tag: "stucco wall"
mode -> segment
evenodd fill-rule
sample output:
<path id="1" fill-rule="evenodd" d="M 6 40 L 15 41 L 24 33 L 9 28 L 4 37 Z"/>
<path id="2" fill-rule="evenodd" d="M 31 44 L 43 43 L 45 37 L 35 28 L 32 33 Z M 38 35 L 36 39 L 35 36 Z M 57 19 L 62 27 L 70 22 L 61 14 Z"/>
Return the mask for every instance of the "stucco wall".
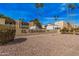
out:
<path id="1" fill-rule="evenodd" d="M 5 24 L 5 19 L 4 18 L 0 18 L 0 24 Z"/>

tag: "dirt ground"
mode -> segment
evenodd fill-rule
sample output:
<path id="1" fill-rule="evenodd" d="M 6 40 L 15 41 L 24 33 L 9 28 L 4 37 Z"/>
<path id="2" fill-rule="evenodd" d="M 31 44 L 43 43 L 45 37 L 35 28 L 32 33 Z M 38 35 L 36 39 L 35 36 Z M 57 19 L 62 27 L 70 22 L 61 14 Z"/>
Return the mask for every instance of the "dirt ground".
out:
<path id="1" fill-rule="evenodd" d="M 16 36 L 14 41 L 9 43 L 6 45 L 0 46 L 0 55 L 16 56 L 79 56 L 79 35 L 69 34 L 63 34 L 49 33 L 45 33 L 47 34 L 42 34 L 32 35 L 20 36 Z"/>

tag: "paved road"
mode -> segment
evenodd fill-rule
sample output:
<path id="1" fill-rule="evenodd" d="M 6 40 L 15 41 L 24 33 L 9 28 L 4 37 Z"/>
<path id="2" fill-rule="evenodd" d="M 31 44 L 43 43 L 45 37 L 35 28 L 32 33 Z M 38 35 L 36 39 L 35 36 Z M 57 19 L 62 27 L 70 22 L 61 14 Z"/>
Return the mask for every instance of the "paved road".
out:
<path id="1" fill-rule="evenodd" d="M 12 55 L 17 56 L 15 55 L 20 56 L 18 55 L 24 56 L 28 55 L 29 56 L 39 56 L 37 55 L 42 56 L 51 56 L 58 55 L 56 56 L 67 55 L 79 55 L 79 35 L 65 34 L 61 35 L 63 34 L 57 34 L 49 33 L 47 34 L 48 33 L 44 34 L 33 35 L 25 36 L 20 36 L 16 37 L 15 41 L 11 42 L 6 45 L 2 46 L 0 46 L 0 55 L 10 55 L 8 56 Z"/>

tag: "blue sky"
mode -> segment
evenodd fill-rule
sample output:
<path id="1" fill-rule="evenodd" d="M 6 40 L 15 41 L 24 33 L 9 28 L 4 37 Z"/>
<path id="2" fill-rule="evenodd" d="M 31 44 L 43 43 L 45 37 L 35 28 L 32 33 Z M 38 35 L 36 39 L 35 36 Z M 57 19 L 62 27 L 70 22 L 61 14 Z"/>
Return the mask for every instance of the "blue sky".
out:
<path id="1" fill-rule="evenodd" d="M 3 3 L 1 4 L 0 2 L 0 13 L 10 17 L 16 20 L 18 20 L 20 18 L 24 18 L 25 20 L 23 21 L 29 22 L 29 21 L 34 19 L 37 18 L 38 18 L 41 23 L 47 25 L 45 24 L 51 23 L 52 25 L 55 21 L 53 17 L 53 16 L 58 15 L 59 16 L 58 21 L 62 20 L 71 22 L 77 24 L 79 23 L 79 7 L 73 10 L 72 9 L 73 15 L 71 15 L 71 16 L 67 18 L 67 12 L 66 3 L 44 3 L 44 7 L 42 8 L 37 8 L 35 7 L 35 3 Z M 78 6 L 79 6 L 79 4 L 75 4 Z"/>

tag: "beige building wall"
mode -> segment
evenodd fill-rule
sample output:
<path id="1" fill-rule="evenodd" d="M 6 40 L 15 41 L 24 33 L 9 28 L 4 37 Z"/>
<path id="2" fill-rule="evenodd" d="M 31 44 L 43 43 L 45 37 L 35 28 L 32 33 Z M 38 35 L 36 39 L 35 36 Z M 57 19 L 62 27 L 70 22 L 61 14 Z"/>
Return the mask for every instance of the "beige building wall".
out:
<path id="1" fill-rule="evenodd" d="M 16 29 L 19 29 L 20 28 L 20 24 L 21 24 L 19 20 L 16 20 Z"/>
<path id="2" fill-rule="evenodd" d="M 27 31 L 25 32 L 29 31 L 25 28 L 21 28 L 21 26 L 20 28 L 21 22 L 22 21 L 16 20 L 16 33 L 17 37 L 19 35 L 26 35 L 28 33 L 22 33 L 22 29 L 23 30 Z"/>
<path id="3" fill-rule="evenodd" d="M 3 18 L 0 18 L 0 24 L 5 24 L 5 20 L 7 19 Z"/>
<path id="4" fill-rule="evenodd" d="M 58 25 L 62 30 L 66 25 L 67 24 L 63 21 L 58 21 L 60 22 L 56 22 L 55 25 Z"/>
<path id="5" fill-rule="evenodd" d="M 42 25 L 42 29 L 45 29 L 46 28 L 45 25 Z"/>
<path id="6" fill-rule="evenodd" d="M 36 25 L 34 23 L 34 22 L 29 22 L 29 27 Z"/>
<path id="7" fill-rule="evenodd" d="M 16 35 L 21 35 L 21 31 L 22 29 L 20 27 L 20 21 L 18 20 L 16 20 Z"/>

